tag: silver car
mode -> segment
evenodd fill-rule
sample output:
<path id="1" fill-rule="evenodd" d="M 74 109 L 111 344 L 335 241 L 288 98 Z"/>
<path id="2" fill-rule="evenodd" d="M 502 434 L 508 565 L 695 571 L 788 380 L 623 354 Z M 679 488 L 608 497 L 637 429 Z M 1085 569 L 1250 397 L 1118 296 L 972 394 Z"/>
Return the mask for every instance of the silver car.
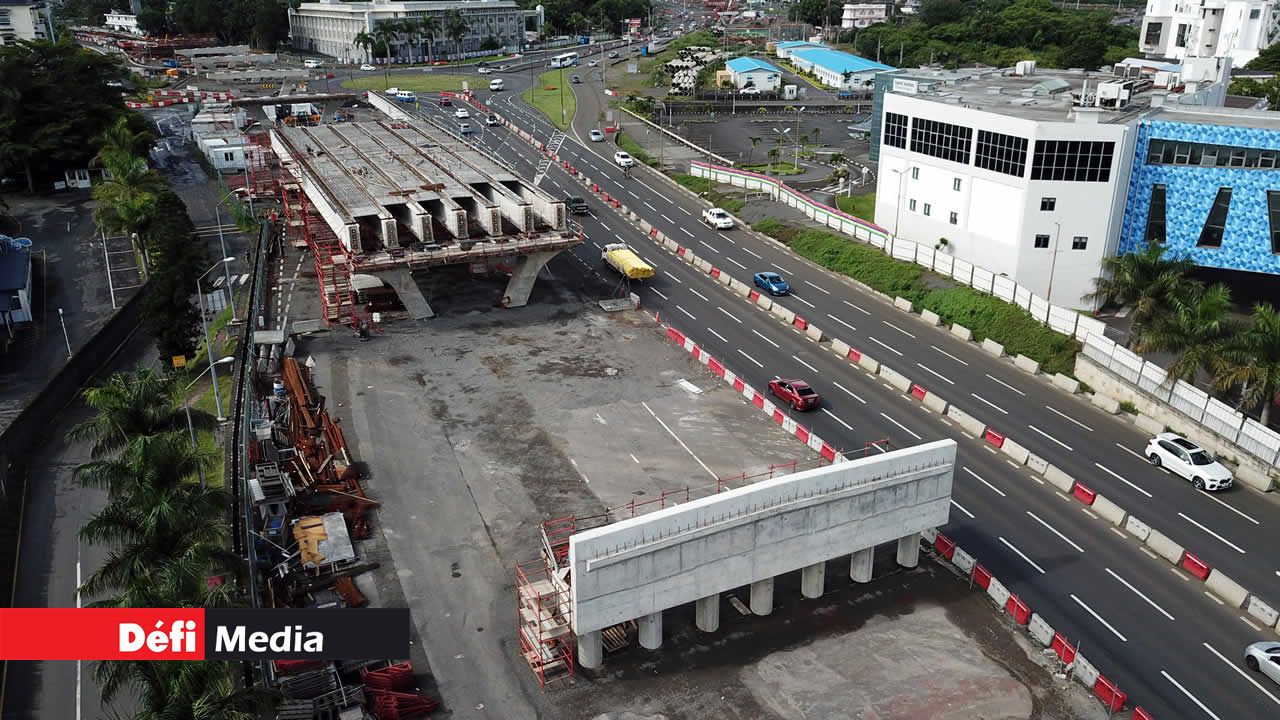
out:
<path id="1" fill-rule="evenodd" d="M 604 134 L 601 130 L 597 129 L 591 129 L 589 137 L 591 142 L 603 142 L 605 138 Z"/>
<path id="2" fill-rule="evenodd" d="M 1232 484 L 1232 472 L 1218 462 L 1211 453 L 1194 443 L 1174 433 L 1162 433 L 1152 438 L 1146 449 L 1145 454 L 1151 464 L 1158 467 L 1164 467 L 1190 481 L 1196 489 L 1213 491 L 1229 489 Z"/>
<path id="3" fill-rule="evenodd" d="M 1247 646 L 1245 653 L 1245 662 L 1249 669 L 1255 672 L 1260 672 L 1280 685 L 1280 642 L 1258 642 Z"/>

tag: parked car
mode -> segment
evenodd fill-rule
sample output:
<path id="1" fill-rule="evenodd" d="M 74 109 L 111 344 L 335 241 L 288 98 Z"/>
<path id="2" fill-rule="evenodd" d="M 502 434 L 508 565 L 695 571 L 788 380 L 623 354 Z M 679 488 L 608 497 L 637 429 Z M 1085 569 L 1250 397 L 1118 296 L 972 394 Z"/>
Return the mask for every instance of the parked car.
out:
<path id="1" fill-rule="evenodd" d="M 371 64 L 365 63 L 360 66 L 360 71 L 375 71 L 376 67 Z"/>
<path id="2" fill-rule="evenodd" d="M 746 87 L 739 90 L 738 93 L 741 96 L 755 96 L 759 95 L 761 91 L 757 88 L 753 87 Z"/>
<path id="3" fill-rule="evenodd" d="M 821 397 L 812 387 L 802 380 L 790 379 L 777 379 L 769 381 L 769 389 L 771 393 L 795 410 L 810 410 L 818 408 L 821 402 Z"/>
<path id="4" fill-rule="evenodd" d="M 702 220 L 710 226 L 717 229 L 732 229 L 734 226 L 734 222 L 731 216 L 721 208 L 713 207 L 703 211 L 702 216 Z"/>
<path id="5" fill-rule="evenodd" d="M 1249 669 L 1255 672 L 1259 672 L 1280 685 L 1280 642 L 1258 642 L 1247 646 L 1245 653 L 1245 662 Z"/>
<path id="6" fill-rule="evenodd" d="M 601 130 L 597 129 L 592 129 L 589 134 L 589 138 L 591 142 L 601 142 L 605 140 L 604 134 Z"/>
<path id="7" fill-rule="evenodd" d="M 465 108 L 459 107 L 454 111 L 454 115 L 456 119 L 469 119 L 470 115 L 469 111 Z"/>
<path id="8" fill-rule="evenodd" d="M 1198 445 L 1174 433 L 1161 433 L 1152 438 L 1147 447 L 1145 453 L 1151 464 L 1158 467 L 1164 467 L 1190 481 L 1196 489 L 1215 491 L 1230 488 L 1232 484 L 1232 473 L 1214 458 L 1212 454 Z"/>
<path id="9" fill-rule="evenodd" d="M 589 209 L 585 201 L 582 197 L 574 196 L 570 196 L 565 199 L 566 206 L 574 215 L 589 214 Z"/>
<path id="10" fill-rule="evenodd" d="M 304 68 L 309 69 L 316 69 L 322 67 L 322 61 L 315 59 L 305 59 L 304 62 Z"/>
<path id="11" fill-rule="evenodd" d="M 613 157 L 615 164 L 623 168 L 629 168 L 634 166 L 635 162 L 634 158 L 624 151 L 616 151 Z"/>
<path id="12" fill-rule="evenodd" d="M 789 283 L 776 272 L 757 272 L 753 277 L 753 284 L 775 296 L 788 295 L 790 291 Z"/>
<path id="13" fill-rule="evenodd" d="M 485 121 L 486 126 L 492 127 L 499 125 L 499 121 L 498 117 L 494 114 L 490 114 L 486 116 Z"/>

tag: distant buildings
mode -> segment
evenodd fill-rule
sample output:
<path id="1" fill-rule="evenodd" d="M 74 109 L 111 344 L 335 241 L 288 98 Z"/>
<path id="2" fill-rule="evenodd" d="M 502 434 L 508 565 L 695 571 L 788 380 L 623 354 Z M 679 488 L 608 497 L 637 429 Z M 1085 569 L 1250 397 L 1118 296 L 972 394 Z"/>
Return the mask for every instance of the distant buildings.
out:
<path id="1" fill-rule="evenodd" d="M 30 294 L 32 277 L 31 246 L 30 240 L 25 238 L 12 238 L 0 235 L 0 322 L 11 336 L 14 331 L 15 325 L 32 321 L 32 306 Z"/>
<path id="2" fill-rule="evenodd" d="M 884 2 L 845 3 L 842 8 L 841 28 L 846 29 L 864 28 L 877 23 L 884 22 L 892 16 L 893 8 L 892 3 Z"/>
<path id="3" fill-rule="evenodd" d="M 816 49 L 828 47 L 821 43 L 803 40 L 798 40 L 794 41 L 786 41 L 774 43 L 774 52 L 779 59 L 789 59 L 795 51 L 806 49 Z"/>
<path id="4" fill-rule="evenodd" d="M 105 13 L 105 19 L 104 26 L 109 29 L 119 32 L 142 36 L 146 33 L 140 29 L 136 15 L 130 12 L 125 12 L 114 10 L 109 12 Z"/>
<path id="5" fill-rule="evenodd" d="M 838 90 L 845 91 L 867 86 L 877 73 L 895 69 L 889 66 L 854 55 L 820 46 L 792 49 L 789 56 L 797 69 L 815 75 L 820 82 L 827 86 Z"/>
<path id="6" fill-rule="evenodd" d="M 1141 51 L 1149 57 L 1181 60 L 1186 57 L 1230 57 L 1237 68 L 1245 65 L 1280 37 L 1280 0 L 1149 0 L 1139 39 Z"/>
<path id="7" fill-rule="evenodd" d="M 38 0 L 0 0 L 0 45 L 10 45 L 22 40 L 48 39 L 52 34 L 51 13 L 45 2 Z"/>
<path id="8" fill-rule="evenodd" d="M 781 71 L 769 63 L 752 58 L 734 58 L 726 63 L 735 89 L 754 88 L 760 92 L 777 92 L 781 84 Z"/>

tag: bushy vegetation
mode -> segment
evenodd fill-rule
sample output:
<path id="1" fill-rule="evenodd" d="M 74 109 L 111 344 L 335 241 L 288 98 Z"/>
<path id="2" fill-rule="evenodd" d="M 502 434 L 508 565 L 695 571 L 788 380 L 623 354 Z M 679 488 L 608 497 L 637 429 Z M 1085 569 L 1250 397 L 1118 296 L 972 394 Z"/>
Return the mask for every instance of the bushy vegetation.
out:
<path id="1" fill-rule="evenodd" d="M 836 196 L 836 203 L 837 208 L 858 218 L 871 222 L 875 221 L 876 192 L 866 194 L 847 196 Z"/>

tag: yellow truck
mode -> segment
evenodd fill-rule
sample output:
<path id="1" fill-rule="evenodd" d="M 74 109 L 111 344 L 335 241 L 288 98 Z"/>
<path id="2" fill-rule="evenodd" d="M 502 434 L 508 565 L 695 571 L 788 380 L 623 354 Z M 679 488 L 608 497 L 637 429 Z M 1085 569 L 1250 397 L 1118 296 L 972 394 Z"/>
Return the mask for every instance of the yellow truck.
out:
<path id="1" fill-rule="evenodd" d="M 625 243 L 614 243 L 603 246 L 601 260 L 627 278 L 633 280 L 641 280 L 653 277 L 655 273 L 655 269 L 646 263 Z"/>

